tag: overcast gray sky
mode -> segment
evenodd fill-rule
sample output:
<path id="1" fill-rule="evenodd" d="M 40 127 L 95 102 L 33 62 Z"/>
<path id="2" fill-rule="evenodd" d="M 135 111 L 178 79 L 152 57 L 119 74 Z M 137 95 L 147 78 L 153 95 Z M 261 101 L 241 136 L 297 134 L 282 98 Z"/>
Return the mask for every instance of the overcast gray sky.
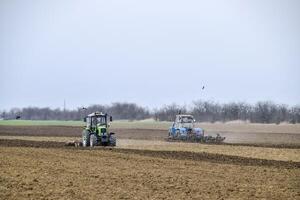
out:
<path id="1" fill-rule="evenodd" d="M 82 105 L 99 104 L 107 104 L 118 101 L 125 102 L 133 102 L 152 108 L 171 103 L 188 104 L 197 99 L 212 100 L 221 103 L 236 101 L 245 101 L 251 103 L 262 100 L 266 100 L 293 105 L 300 103 L 300 0 L 188 0 L 184 1 L 168 0 L 163 1 L 159 0 L 144 1 L 138 0 L 114 0 L 110 1 L 92 0 L 35 0 L 0 0 L 0 109 L 31 106 L 46 107 L 62 107 L 65 98 L 68 108 L 75 108 Z M 201 89 L 204 84 L 206 89 Z"/>

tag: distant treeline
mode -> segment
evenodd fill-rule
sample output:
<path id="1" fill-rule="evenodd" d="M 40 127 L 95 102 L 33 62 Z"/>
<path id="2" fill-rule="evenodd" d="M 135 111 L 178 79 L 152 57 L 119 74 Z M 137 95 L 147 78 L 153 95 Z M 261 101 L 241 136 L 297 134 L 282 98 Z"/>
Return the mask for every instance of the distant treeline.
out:
<path id="1" fill-rule="evenodd" d="M 1 117 L 5 119 L 13 119 L 19 116 L 20 119 L 31 120 L 82 120 L 86 115 L 97 111 L 105 113 L 112 115 L 114 119 L 118 119 L 139 120 L 149 118 L 152 116 L 147 108 L 141 107 L 136 104 L 132 103 L 113 103 L 110 105 L 94 105 L 84 108 L 78 108 L 73 110 L 55 109 L 46 108 L 30 107 L 21 109 L 17 108 L 13 108 L 8 112 L 2 112 Z"/>
<path id="2" fill-rule="evenodd" d="M 174 119 L 174 115 L 179 112 L 184 113 L 188 113 L 193 115 L 197 121 L 202 122 L 214 122 L 218 121 L 225 122 L 229 121 L 238 120 L 248 121 L 254 123 L 278 123 L 282 122 L 295 123 L 300 123 L 300 106 L 296 106 L 290 107 L 286 105 L 279 105 L 269 101 L 263 102 L 259 102 L 254 105 L 249 104 L 245 103 L 235 103 L 219 104 L 214 102 L 204 101 L 197 101 L 189 108 L 183 106 L 179 106 L 175 104 L 165 106 L 157 110 L 153 113 L 156 120 L 168 121 L 172 121 Z"/>
<path id="3" fill-rule="evenodd" d="M 254 105 L 241 102 L 242 103 L 233 103 L 221 104 L 209 101 L 195 101 L 191 106 L 181 106 L 174 104 L 164 106 L 158 109 L 150 110 L 149 109 L 138 105 L 134 103 L 113 103 L 110 105 L 93 105 L 86 108 L 80 108 L 72 110 L 68 110 L 44 108 L 30 107 L 21 109 L 15 108 L 7 112 L 1 112 L 1 118 L 6 119 L 13 119 L 17 118 L 29 120 L 82 120 L 85 115 L 96 111 L 100 111 L 104 113 L 108 113 L 113 116 L 114 119 L 139 120 L 153 118 L 158 121 L 170 121 L 174 120 L 175 115 L 179 113 L 185 114 L 185 113 L 194 115 L 197 122 L 213 122 L 220 121 L 224 122 L 236 120 L 242 120 L 257 123 L 278 123 L 282 122 L 295 123 L 300 123 L 300 106 L 296 106 L 290 107 L 286 105 L 279 105 L 269 101 L 259 102 Z"/>

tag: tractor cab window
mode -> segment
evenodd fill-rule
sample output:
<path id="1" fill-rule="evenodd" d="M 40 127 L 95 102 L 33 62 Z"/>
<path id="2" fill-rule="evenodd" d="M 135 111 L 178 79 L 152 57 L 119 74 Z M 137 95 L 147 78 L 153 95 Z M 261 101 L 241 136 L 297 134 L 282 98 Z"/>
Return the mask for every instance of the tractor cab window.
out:
<path id="1" fill-rule="evenodd" d="M 91 118 L 87 117 L 86 116 L 86 120 L 85 118 L 87 125 L 88 126 L 90 126 L 91 122 Z"/>
<path id="2" fill-rule="evenodd" d="M 194 119 L 191 117 L 181 117 L 181 123 L 193 123 Z"/>
<path id="3" fill-rule="evenodd" d="M 98 118 L 94 117 L 92 119 L 92 127 L 96 127 L 97 125 L 97 119 Z"/>
<path id="4" fill-rule="evenodd" d="M 91 123 L 92 127 L 96 127 L 98 125 L 105 125 L 106 123 L 106 117 L 104 116 L 98 116 L 96 117 L 92 117 L 92 119 Z"/>
<path id="5" fill-rule="evenodd" d="M 181 116 L 179 119 L 178 128 L 193 128 L 194 124 L 194 120 L 193 117 L 187 116 Z"/>
<path id="6" fill-rule="evenodd" d="M 105 125 L 106 123 L 106 117 L 104 116 L 100 116 L 102 117 L 97 117 L 97 124 L 101 125 Z"/>

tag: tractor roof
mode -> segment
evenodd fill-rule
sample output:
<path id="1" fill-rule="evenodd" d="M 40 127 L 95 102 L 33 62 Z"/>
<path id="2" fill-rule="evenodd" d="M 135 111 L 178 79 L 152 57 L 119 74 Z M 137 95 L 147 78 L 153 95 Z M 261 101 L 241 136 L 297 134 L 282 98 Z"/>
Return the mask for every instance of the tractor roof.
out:
<path id="1" fill-rule="evenodd" d="M 189 117 L 193 118 L 193 116 L 192 115 L 182 114 L 178 114 L 180 115 L 176 115 L 177 118 L 177 116 L 180 117 Z"/>
<path id="2" fill-rule="evenodd" d="M 101 112 L 96 112 L 92 113 L 86 116 L 91 117 L 100 116 L 104 116 L 106 115 Z"/>

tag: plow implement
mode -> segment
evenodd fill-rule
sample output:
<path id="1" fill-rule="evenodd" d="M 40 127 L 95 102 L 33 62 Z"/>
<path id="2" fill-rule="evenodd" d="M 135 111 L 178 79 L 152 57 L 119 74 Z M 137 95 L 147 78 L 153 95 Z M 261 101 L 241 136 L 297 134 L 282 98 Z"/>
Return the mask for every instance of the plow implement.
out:
<path id="1" fill-rule="evenodd" d="M 227 138 L 220 136 L 222 135 L 218 134 L 215 136 L 210 136 L 212 135 L 204 136 L 205 135 L 199 136 L 194 135 L 186 136 L 182 136 L 168 137 L 167 141 L 183 141 L 188 142 L 205 143 L 214 143 L 216 144 L 221 143 Z"/>

